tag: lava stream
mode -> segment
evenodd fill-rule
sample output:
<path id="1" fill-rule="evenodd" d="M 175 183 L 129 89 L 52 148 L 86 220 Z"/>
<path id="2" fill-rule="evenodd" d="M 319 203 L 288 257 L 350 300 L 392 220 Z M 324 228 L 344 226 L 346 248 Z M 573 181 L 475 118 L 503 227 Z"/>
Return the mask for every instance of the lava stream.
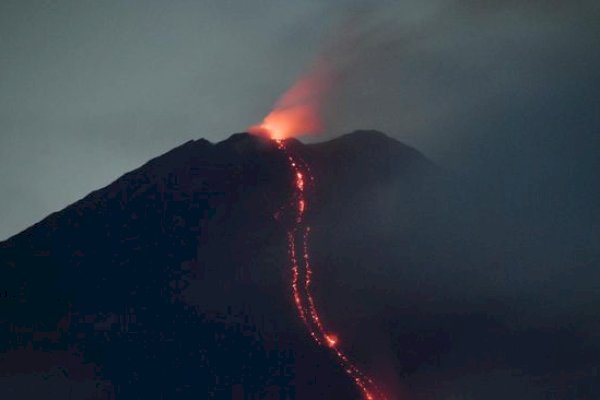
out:
<path id="1" fill-rule="evenodd" d="M 307 208 L 306 187 L 315 180 L 307 164 L 301 159 L 291 154 L 283 140 L 275 139 L 278 148 L 285 153 L 295 179 L 294 184 L 294 195 L 295 223 L 287 233 L 289 255 L 292 272 L 292 293 L 297 312 L 313 340 L 318 344 L 329 348 L 337 358 L 338 362 L 345 372 L 354 382 L 362 393 L 365 400 L 387 400 L 372 379 L 360 370 L 342 351 L 339 347 L 339 341 L 336 335 L 326 330 L 317 310 L 311 290 L 312 277 L 313 273 L 311 265 L 308 245 L 311 228 L 305 221 L 305 212 Z"/>

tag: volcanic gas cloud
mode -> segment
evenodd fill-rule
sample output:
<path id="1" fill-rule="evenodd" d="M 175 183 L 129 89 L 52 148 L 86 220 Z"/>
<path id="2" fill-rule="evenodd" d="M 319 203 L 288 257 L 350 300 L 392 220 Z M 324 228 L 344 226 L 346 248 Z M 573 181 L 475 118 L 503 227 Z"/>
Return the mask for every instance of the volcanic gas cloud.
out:
<path id="1" fill-rule="evenodd" d="M 265 136 L 278 140 L 305 135 L 321 133 L 323 129 L 322 112 L 325 101 L 334 83 L 335 77 L 333 67 L 323 62 L 315 64 L 308 73 L 295 82 L 276 102 L 271 112 L 265 117 L 261 123 L 247 129 L 251 133 Z"/>

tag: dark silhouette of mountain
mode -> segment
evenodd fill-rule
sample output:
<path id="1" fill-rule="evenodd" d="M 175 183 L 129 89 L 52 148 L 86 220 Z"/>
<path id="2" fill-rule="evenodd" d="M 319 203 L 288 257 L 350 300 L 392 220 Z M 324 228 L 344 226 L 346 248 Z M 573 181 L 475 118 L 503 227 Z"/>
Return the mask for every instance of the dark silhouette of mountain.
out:
<path id="1" fill-rule="evenodd" d="M 358 399 L 361 395 L 327 349 L 314 345 L 297 315 L 292 301 L 286 231 L 292 222 L 284 207 L 293 195 L 293 177 L 284 154 L 271 141 L 241 133 L 215 145 L 204 140 L 189 141 L 0 244 L 0 391 L 6 398 L 67 399 Z M 310 251 L 314 272 L 313 293 L 327 329 L 338 335 L 341 348 L 384 387 L 391 399 L 430 400 L 442 398 L 507 399 L 594 399 L 599 397 L 600 333 L 597 322 L 596 257 L 566 235 L 510 204 L 435 166 L 415 150 L 377 131 L 358 131 L 324 143 L 307 144 L 291 139 L 286 146 L 309 164 L 316 181 L 308 194 L 307 220 L 311 227 Z"/>
<path id="2" fill-rule="evenodd" d="M 290 199 L 292 178 L 284 154 L 270 141 L 241 132 L 216 145 L 202 139 L 188 142 L 151 161 L 0 244 L 0 264 L 3 295 L 0 331 L 2 391 L 13 395 L 46 398 L 188 399 L 309 399 L 360 398 L 358 390 L 325 350 L 314 345 L 297 319 L 290 295 L 290 275 L 285 236 L 288 221 L 276 212 Z M 432 196 L 425 188 L 441 173 L 417 151 L 376 131 L 358 131 L 327 142 L 307 145 L 292 139 L 287 145 L 309 163 L 316 179 L 309 216 L 315 225 L 318 269 L 317 299 L 343 335 L 347 332 L 348 351 L 372 369 L 378 364 L 368 357 L 370 339 L 356 331 L 356 321 L 330 298 L 340 291 L 340 299 L 347 295 L 346 281 L 361 279 L 367 284 L 378 263 L 348 265 L 348 277 L 334 269 L 339 239 L 350 233 L 369 246 L 375 246 L 364 223 L 374 188 L 397 181 L 406 201 L 420 206 Z M 364 313 L 368 303 L 355 298 L 355 306 Z"/>

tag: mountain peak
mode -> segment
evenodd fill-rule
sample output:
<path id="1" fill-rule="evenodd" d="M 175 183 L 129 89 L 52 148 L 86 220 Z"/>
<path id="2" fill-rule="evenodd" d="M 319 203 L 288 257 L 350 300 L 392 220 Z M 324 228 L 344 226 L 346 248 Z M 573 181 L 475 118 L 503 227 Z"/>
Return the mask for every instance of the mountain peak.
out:
<path id="1" fill-rule="evenodd" d="M 215 399 L 232 399 L 233 383 L 243 386 L 249 397 L 262 397 L 270 387 L 277 393 L 294 393 L 298 399 L 357 398 L 355 385 L 322 348 L 315 347 L 298 322 L 289 294 L 288 217 L 295 179 L 286 156 L 272 140 L 241 131 L 216 144 L 203 139 L 186 142 L 0 244 L 0 279 L 3 291 L 15 299 L 4 306 L 2 317 L 19 328 L 0 343 L 0 351 L 21 358 L 20 348 L 27 346 L 41 350 L 27 357 L 33 371 L 43 365 L 45 355 L 52 352 L 60 364 L 65 364 L 64 347 L 74 345 L 80 353 L 79 363 L 99 366 L 96 378 L 108 381 L 123 398 L 153 397 L 154 383 L 160 381 L 165 399 L 181 397 L 181 379 L 193 371 L 184 398 L 197 398 L 212 392 Z M 322 255 L 344 243 L 337 240 L 352 232 L 373 232 L 370 222 L 382 220 L 380 201 L 374 209 L 372 199 L 391 198 L 382 188 L 392 188 L 403 210 L 416 204 L 427 178 L 420 172 L 427 159 L 405 150 L 410 148 L 380 132 L 361 130 L 322 143 L 305 144 L 294 138 L 285 140 L 287 150 L 310 168 L 310 205 L 305 214 L 314 222 L 315 254 Z M 55 341 L 18 334 L 44 329 Z M 343 269 L 321 270 L 324 284 L 329 276 L 340 276 Z M 318 265 L 346 268 L 346 263 L 336 264 L 320 259 Z M 285 376 L 273 378 L 273 371 L 287 371 Z M 386 220 L 396 208 L 384 208 Z M 425 214 L 417 209 L 408 215 Z"/>
<path id="2" fill-rule="evenodd" d="M 227 147 L 231 147 L 239 151 L 246 149 L 262 149 L 274 147 L 273 141 L 266 137 L 245 132 L 240 132 L 233 134 L 226 139 L 217 143 L 216 146 Z M 394 142 L 400 144 L 400 142 L 384 133 L 380 131 L 376 130 L 361 129 L 350 132 L 336 138 L 326 140 L 318 143 L 326 143 L 340 141 L 355 142 L 364 145 L 368 143 L 384 143 Z M 293 147 L 304 144 L 296 138 L 288 138 L 283 140 L 289 147 Z"/>
<path id="3" fill-rule="evenodd" d="M 382 146 L 398 146 L 406 148 L 410 148 L 411 147 L 390 136 L 378 130 L 364 130 L 357 130 L 344 134 L 329 141 L 333 143 L 351 143 L 357 146 L 374 147 L 378 148 Z"/>
<path id="4" fill-rule="evenodd" d="M 229 138 L 228 138 L 216 144 L 217 148 L 231 150 L 238 154 L 249 154 L 267 151 L 271 151 L 276 149 L 274 142 L 268 138 L 246 132 L 233 133 Z"/>
<path id="5" fill-rule="evenodd" d="M 381 131 L 370 129 L 359 129 L 343 135 L 340 137 L 364 139 L 379 139 L 394 140 L 389 136 Z"/>

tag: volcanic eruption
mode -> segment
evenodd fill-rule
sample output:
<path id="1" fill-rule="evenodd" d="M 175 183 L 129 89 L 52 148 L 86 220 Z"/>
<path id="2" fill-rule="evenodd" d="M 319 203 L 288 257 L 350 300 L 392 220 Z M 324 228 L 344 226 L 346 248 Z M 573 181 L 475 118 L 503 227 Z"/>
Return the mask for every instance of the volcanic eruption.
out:
<path id="1" fill-rule="evenodd" d="M 15 299 L 4 313 L 11 326 L 2 349 L 13 358 L 29 360 L 28 374 L 48 367 L 44 356 L 51 353 L 61 366 L 69 353 L 69 372 L 82 369 L 77 363 L 94 366 L 87 377 L 119 398 L 193 398 L 210 393 L 209 398 L 233 400 L 252 398 L 305 399 L 357 398 L 382 400 L 388 397 L 360 364 L 372 361 L 372 340 L 359 341 L 347 328 L 322 317 L 320 309 L 331 304 L 314 283 L 327 282 L 330 264 L 315 256 L 320 247 L 328 247 L 319 220 L 334 229 L 354 219 L 331 216 L 332 207 L 340 209 L 354 194 L 369 192 L 372 183 L 400 180 L 416 190 L 412 181 L 421 181 L 432 165 L 418 152 L 376 131 L 358 131 L 328 142 L 304 145 L 294 137 L 322 131 L 321 107 L 335 76 L 326 68 L 315 68 L 284 94 L 263 122 L 214 145 L 203 139 L 183 144 L 1 244 L 2 279 Z M 353 211 L 369 203 L 358 201 Z M 271 301 L 289 296 L 290 302 Z M 22 353 L 27 345 L 34 350 Z M 20 332 L 35 332 L 31 337 Z"/>
<path id="2" fill-rule="evenodd" d="M 290 208 L 295 215 L 294 222 L 287 231 L 289 261 L 292 272 L 291 290 L 298 316 L 303 322 L 308 332 L 317 345 L 329 347 L 335 355 L 341 367 L 362 392 L 365 400 L 386 400 L 385 396 L 373 379 L 364 372 L 341 350 L 338 337 L 326 328 L 318 310 L 311 289 L 311 283 L 313 275 L 309 247 L 311 227 L 306 221 L 305 214 L 309 208 L 309 191 L 314 188 L 315 179 L 308 164 L 287 146 L 285 139 L 308 134 L 315 134 L 322 131 L 323 125 L 320 114 L 322 103 L 332 83 L 331 71 L 322 64 L 301 78 L 286 91 L 276 103 L 273 109 L 260 124 L 250 127 L 249 132 L 256 134 L 266 136 L 275 141 L 278 149 L 284 153 L 287 159 L 289 168 L 293 173 L 293 181 L 294 193 Z"/>
<path id="3" fill-rule="evenodd" d="M 265 136 L 275 140 L 280 140 L 292 137 L 321 133 L 323 129 L 322 112 L 324 104 L 335 81 L 336 75 L 334 68 L 324 62 L 316 62 L 310 71 L 299 79 L 278 99 L 270 113 L 264 117 L 262 122 L 249 128 L 248 132 Z"/>
<path id="4" fill-rule="evenodd" d="M 0 244 L 0 278 L 8 294 L 2 303 L 3 315 L 1 350 L 4 360 L 24 360 L 18 363 L 0 360 L 0 374 L 21 374 L 28 384 L 14 393 L 29 393 L 20 397 L 57 398 L 47 394 L 49 384 L 112 393 L 87 396 L 91 398 L 208 398 L 222 400 L 255 398 L 294 399 L 331 399 L 384 398 L 365 370 L 380 372 L 380 361 L 395 360 L 394 351 L 381 356 L 367 326 L 356 329 L 354 325 L 371 323 L 357 315 L 376 301 L 385 301 L 378 290 L 356 302 L 359 293 L 350 288 L 359 282 L 361 291 L 378 288 L 356 277 L 357 273 L 371 277 L 368 261 L 348 266 L 348 258 L 365 260 L 363 249 L 341 243 L 340 232 L 359 232 L 371 229 L 355 215 L 371 210 L 372 202 L 360 196 L 373 194 L 375 182 L 403 182 L 401 194 L 419 195 L 417 183 L 425 179 L 419 171 L 431 169 L 431 165 L 420 153 L 378 132 L 355 132 L 330 141 L 307 145 L 292 138 L 277 141 L 241 132 L 217 144 L 202 140 L 190 141 L 162 155 Z M 396 263 L 397 251 L 381 249 L 382 262 Z M 337 262 L 326 262 L 325 251 L 338 257 Z M 345 283 L 336 286 L 335 276 Z"/>

